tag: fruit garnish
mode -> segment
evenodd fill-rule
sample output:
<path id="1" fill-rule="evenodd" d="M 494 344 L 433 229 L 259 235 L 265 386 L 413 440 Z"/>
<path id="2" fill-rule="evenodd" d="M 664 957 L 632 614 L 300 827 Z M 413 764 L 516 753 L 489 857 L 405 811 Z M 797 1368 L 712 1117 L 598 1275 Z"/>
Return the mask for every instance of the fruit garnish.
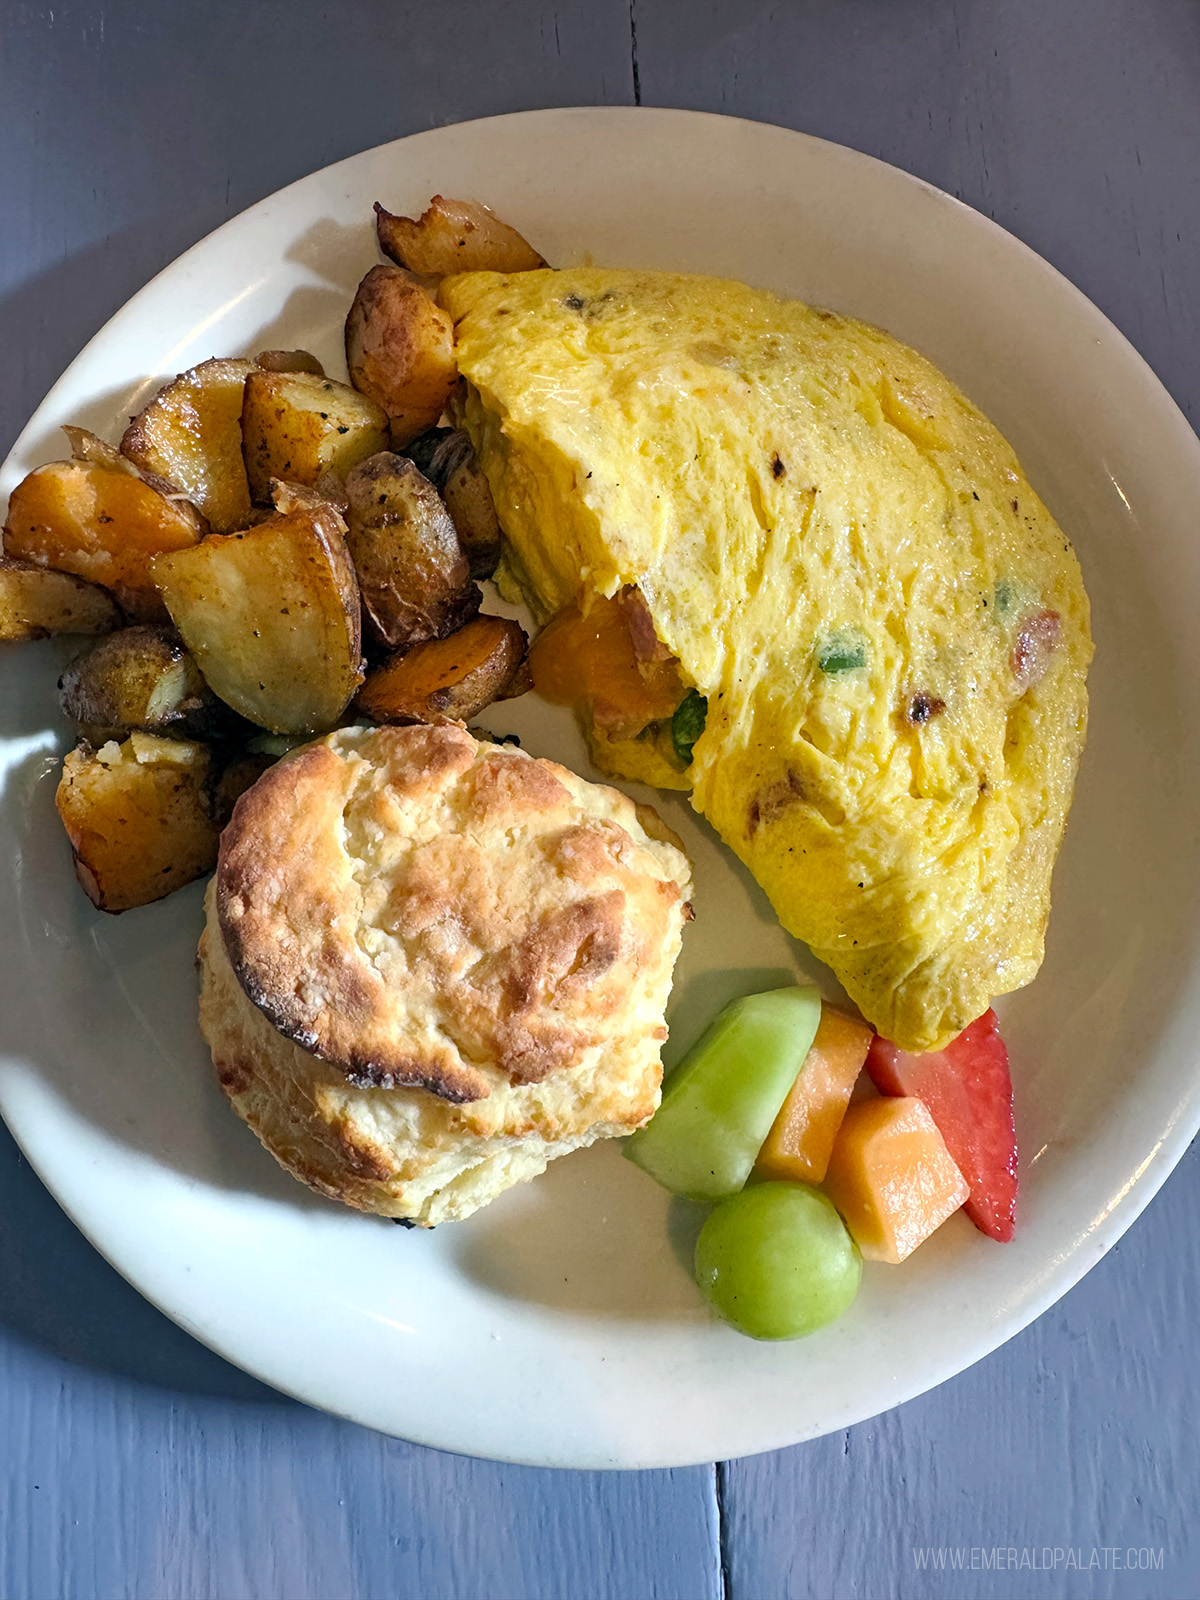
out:
<path id="1" fill-rule="evenodd" d="M 818 1029 L 802 1068 L 759 1153 L 753 1172 L 756 1178 L 820 1183 L 824 1178 L 835 1138 L 874 1034 L 868 1026 L 823 1003 Z"/>
<path id="2" fill-rule="evenodd" d="M 952 1157 L 971 1189 L 964 1209 L 981 1232 L 1004 1243 L 1013 1235 L 1017 1189 L 1017 1151 L 1008 1056 L 994 1012 L 990 1008 L 942 1051 L 911 1055 L 879 1036 L 872 1041 L 865 1066 L 882 1095 L 918 1097 L 927 1106 Z"/>
<path id="3" fill-rule="evenodd" d="M 946 1145 L 926 1106 L 919 1099 L 883 1097 L 859 1102 L 848 1111 L 837 1136 L 826 1176 L 826 1187 L 864 1258 L 899 1264 L 968 1199 L 968 1185 L 947 1150 Z"/>
<path id="4" fill-rule="evenodd" d="M 808 1185 L 772 1182 L 755 1185 L 717 1205 L 705 1223 L 696 1244 L 695 1277 L 702 1293 L 719 1314 L 741 1332 L 760 1339 L 798 1339 L 832 1321 L 849 1307 L 857 1292 L 861 1275 L 861 1256 L 829 1199 Z"/>
<path id="5" fill-rule="evenodd" d="M 816 988 L 792 986 L 739 999 L 727 1006 L 665 1081 L 660 1108 L 649 1122 L 627 1140 L 624 1153 L 670 1191 L 697 1200 L 718 1200 L 739 1191 L 747 1181 L 759 1151 L 811 1048 L 820 1018 L 821 1002 Z"/>

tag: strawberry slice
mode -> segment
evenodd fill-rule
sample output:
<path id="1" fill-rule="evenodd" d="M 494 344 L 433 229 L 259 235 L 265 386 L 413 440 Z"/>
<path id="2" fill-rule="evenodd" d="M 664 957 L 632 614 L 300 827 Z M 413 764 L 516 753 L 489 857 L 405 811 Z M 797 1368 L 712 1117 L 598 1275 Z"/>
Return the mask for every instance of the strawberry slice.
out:
<path id="1" fill-rule="evenodd" d="M 979 1230 L 1002 1243 L 1012 1239 L 1017 1191 L 1017 1154 L 1008 1056 L 994 1012 L 990 1009 L 940 1052 L 911 1054 L 876 1035 L 865 1060 L 867 1071 L 881 1094 L 918 1097 L 927 1106 L 951 1156 L 969 1185 L 970 1194 L 964 1208 Z"/>

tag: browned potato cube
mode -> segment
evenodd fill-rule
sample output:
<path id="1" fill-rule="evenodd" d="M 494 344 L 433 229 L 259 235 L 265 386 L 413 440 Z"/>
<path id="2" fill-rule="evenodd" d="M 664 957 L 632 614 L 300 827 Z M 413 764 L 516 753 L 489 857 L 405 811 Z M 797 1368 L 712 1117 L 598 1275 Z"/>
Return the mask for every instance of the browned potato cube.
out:
<path id="1" fill-rule="evenodd" d="M 241 359 L 211 359 L 184 373 L 165 386 L 130 423 L 121 441 L 121 452 L 134 463 L 161 476 L 191 500 L 215 532 L 225 532 L 244 526 L 250 514 L 250 495 L 242 453 L 241 416 L 244 381 L 256 368 L 253 362 Z"/>
<path id="2" fill-rule="evenodd" d="M 435 489 L 407 457 L 384 452 L 373 456 L 354 469 L 345 480 L 347 544 L 358 575 L 363 609 L 373 636 L 389 648 L 448 635 L 477 612 L 483 596 L 472 580 L 452 520 Z"/>
<path id="3" fill-rule="evenodd" d="M 203 739 L 230 735 L 239 723 L 237 717 L 211 692 L 178 635 L 170 627 L 134 626 L 115 632 L 71 662 L 59 679 L 60 704 L 65 715 L 78 723 L 83 737 L 95 746 L 136 730 Z"/>
<path id="4" fill-rule="evenodd" d="M 378 242 L 383 253 L 400 266 L 425 276 L 438 277 L 453 273 L 484 271 L 514 273 L 546 267 L 547 263 L 519 233 L 478 202 L 455 200 L 436 195 L 418 221 L 389 213 L 379 202 L 375 204 Z"/>
<path id="5" fill-rule="evenodd" d="M 121 615 L 114 600 L 104 589 L 72 575 L 0 556 L 0 641 L 32 639 L 63 633 L 102 634 L 119 625 Z"/>
<path id="6" fill-rule="evenodd" d="M 98 909 L 115 913 L 158 900 L 213 868 L 216 861 L 219 832 L 208 812 L 205 791 L 211 760 L 210 752 L 200 744 L 134 732 L 121 744 L 109 743 L 96 750 L 83 743 L 67 755 L 55 801 L 72 846 L 77 878 Z"/>
<path id="7" fill-rule="evenodd" d="M 491 578 L 498 564 L 501 546 L 501 531 L 490 487 L 468 435 L 463 430 L 453 430 L 438 446 L 430 462 L 429 475 L 441 494 L 467 556 L 473 578 Z"/>
<path id="8" fill-rule="evenodd" d="M 321 503 L 272 516 L 247 532 L 209 537 L 191 549 L 157 559 L 154 572 L 174 622 L 210 687 L 222 700 L 255 723 L 276 733 L 318 733 L 333 727 L 361 681 L 361 633 L 358 589 L 339 514 L 330 505 Z"/>
<path id="9" fill-rule="evenodd" d="M 382 406 L 390 418 L 392 445 L 398 448 L 437 423 L 458 379 L 452 320 L 411 275 L 393 266 L 373 267 L 360 284 L 347 319 L 345 334 L 347 362 L 352 385 Z"/>
<path id="10" fill-rule="evenodd" d="M 256 371 L 246 378 L 242 414 L 243 452 L 252 498 L 265 503 L 270 497 L 271 479 L 279 479 L 304 486 L 315 486 L 327 472 L 342 478 L 361 461 L 389 446 L 389 419 L 382 407 L 348 385 L 304 372 Z"/>
<path id="11" fill-rule="evenodd" d="M 356 703 L 359 709 L 378 723 L 434 723 L 467 720 L 504 695 L 520 670 L 528 648 L 528 638 L 518 623 L 491 616 L 479 616 L 448 638 L 416 644 L 369 673 Z"/>
<path id="12" fill-rule="evenodd" d="M 190 503 L 168 498 L 134 472 L 91 459 L 54 462 L 32 471 L 12 492 L 4 534 L 5 554 L 98 583 L 113 591 L 128 614 L 148 621 L 166 616 L 148 565 L 156 554 L 195 545 L 206 527 Z"/>

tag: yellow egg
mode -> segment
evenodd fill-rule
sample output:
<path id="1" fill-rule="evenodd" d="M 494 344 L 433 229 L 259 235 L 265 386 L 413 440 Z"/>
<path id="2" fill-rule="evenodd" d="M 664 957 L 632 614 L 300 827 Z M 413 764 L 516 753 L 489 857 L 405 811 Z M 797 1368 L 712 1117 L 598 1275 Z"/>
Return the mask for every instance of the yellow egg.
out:
<path id="1" fill-rule="evenodd" d="M 1085 734 L 1089 608 L 1075 555 L 996 428 L 928 361 L 877 328 L 734 283 L 675 274 L 584 269 L 451 277 L 442 284 L 468 389 L 462 412 L 497 501 L 509 571 L 540 618 L 636 587 L 685 684 L 708 698 L 707 721 L 688 767 L 670 759 L 669 723 L 630 739 L 591 729 L 593 753 L 611 774 L 691 786 L 693 803 L 762 883 L 783 925 L 830 965 L 873 1026 L 908 1049 L 939 1048 L 1003 994 L 1030 981 L 1041 962 L 1052 875 Z"/>

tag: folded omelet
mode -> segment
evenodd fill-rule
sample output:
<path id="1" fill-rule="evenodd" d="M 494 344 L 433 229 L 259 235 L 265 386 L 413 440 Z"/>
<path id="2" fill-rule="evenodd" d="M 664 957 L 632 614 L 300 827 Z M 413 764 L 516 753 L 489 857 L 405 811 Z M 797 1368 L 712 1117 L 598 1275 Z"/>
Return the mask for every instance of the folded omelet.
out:
<path id="1" fill-rule="evenodd" d="M 997 430 L 933 364 L 879 329 L 733 282 L 664 273 L 580 269 L 454 276 L 442 284 L 468 389 L 461 411 L 492 489 L 506 542 L 506 566 L 540 619 L 619 603 L 628 610 L 641 673 L 675 672 L 678 692 L 707 700 L 703 729 L 690 752 L 671 740 L 666 717 L 638 726 L 592 712 L 592 750 L 606 772 L 681 787 L 763 886 L 784 926 L 829 964 L 874 1027 L 908 1049 L 938 1049 L 1002 994 L 1030 981 L 1042 961 L 1051 879 L 1085 735 L 1090 612 L 1075 554 Z"/>

